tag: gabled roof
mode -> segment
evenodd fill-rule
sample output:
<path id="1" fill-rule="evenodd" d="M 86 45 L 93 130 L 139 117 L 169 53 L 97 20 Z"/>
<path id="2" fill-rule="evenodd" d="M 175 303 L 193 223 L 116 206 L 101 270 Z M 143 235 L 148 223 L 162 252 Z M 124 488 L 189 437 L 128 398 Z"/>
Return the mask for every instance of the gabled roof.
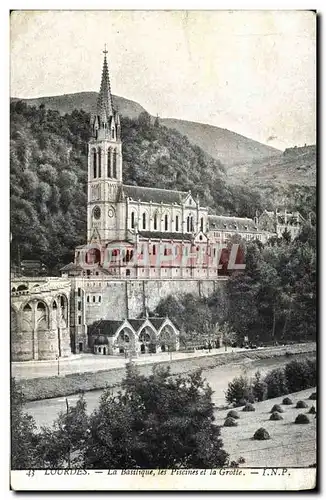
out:
<path id="1" fill-rule="evenodd" d="M 156 317 L 153 317 L 149 318 L 150 321 L 158 332 L 159 329 L 166 320 L 168 318 Z"/>
<path id="2" fill-rule="evenodd" d="M 113 337 L 116 333 L 118 329 L 124 322 L 125 321 L 117 320 L 103 320 L 96 322 L 91 325 L 88 326 L 88 334 L 99 336 L 99 335 L 103 336 Z"/>
<path id="3" fill-rule="evenodd" d="M 123 185 L 122 189 L 122 193 L 125 197 L 130 198 L 135 201 L 148 202 L 170 204 L 176 203 L 180 205 L 188 195 L 190 193 L 181 191 L 169 190 L 147 187 L 134 186 L 128 185 Z"/>
<path id="4" fill-rule="evenodd" d="M 237 232 L 239 231 L 244 232 L 249 231 L 247 232 L 257 231 L 257 225 L 253 219 L 247 218 L 233 217 L 212 215 L 208 215 L 209 230 L 220 230 Z"/>
<path id="5" fill-rule="evenodd" d="M 142 325 L 143 325 L 146 320 L 146 318 L 141 318 L 139 319 L 128 319 L 128 321 L 131 325 L 135 331 L 136 333 Z"/>
<path id="6" fill-rule="evenodd" d="M 193 239 L 193 235 L 190 233 L 183 233 L 185 234 L 179 233 L 161 232 L 157 231 L 141 231 L 138 233 L 141 238 L 151 239 L 168 240 L 182 240 L 190 241 Z"/>

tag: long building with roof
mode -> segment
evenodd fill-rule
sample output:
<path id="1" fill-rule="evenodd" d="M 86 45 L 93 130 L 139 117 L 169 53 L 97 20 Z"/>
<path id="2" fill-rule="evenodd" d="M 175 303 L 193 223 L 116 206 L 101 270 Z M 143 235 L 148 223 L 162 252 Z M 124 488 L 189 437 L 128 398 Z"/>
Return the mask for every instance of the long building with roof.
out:
<path id="1" fill-rule="evenodd" d="M 91 137 L 88 147 L 87 244 L 76 247 L 75 260 L 62 269 L 63 275 L 68 277 L 77 276 L 88 278 L 95 276 L 128 279 L 219 279 L 219 273 L 221 249 L 233 234 L 239 234 L 246 239 L 257 239 L 264 242 L 272 235 L 272 231 L 259 229 L 257 221 L 248 218 L 228 217 L 213 215 L 208 215 L 208 208 L 201 206 L 199 198 L 194 196 L 191 192 L 127 185 L 123 183 L 123 164 L 120 116 L 113 106 L 107 58 L 105 50 L 101 82 L 96 108 L 91 118 Z"/>

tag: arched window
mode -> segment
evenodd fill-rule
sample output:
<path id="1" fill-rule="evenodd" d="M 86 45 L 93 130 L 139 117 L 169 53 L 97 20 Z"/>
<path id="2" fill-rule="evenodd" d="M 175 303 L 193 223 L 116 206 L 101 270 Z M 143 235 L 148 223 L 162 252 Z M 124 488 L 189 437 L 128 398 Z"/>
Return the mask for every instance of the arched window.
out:
<path id="1" fill-rule="evenodd" d="M 145 231 L 146 227 L 146 213 L 144 212 L 142 216 L 142 227 Z"/>
<path id="2" fill-rule="evenodd" d="M 93 178 L 96 178 L 97 176 L 97 154 L 95 149 L 93 149 L 92 158 L 93 156 Z"/>
<path id="3" fill-rule="evenodd" d="M 166 213 L 165 218 L 165 231 L 168 231 L 168 216 Z"/>
<path id="4" fill-rule="evenodd" d="M 115 137 L 115 130 L 116 129 L 112 128 L 112 139 L 116 138 Z"/>
<path id="5" fill-rule="evenodd" d="M 204 219 L 205 218 L 201 217 L 200 222 L 200 231 L 204 231 Z"/>
<path id="6" fill-rule="evenodd" d="M 190 232 L 190 218 L 188 215 L 187 220 L 187 232 Z"/>
<path id="7" fill-rule="evenodd" d="M 117 178 L 117 154 L 116 150 L 114 150 L 113 155 L 113 173 L 112 177 L 115 178 Z"/>
<path id="8" fill-rule="evenodd" d="M 179 230 L 179 217 L 177 214 L 175 221 L 175 231 L 178 232 Z"/>
<path id="9" fill-rule="evenodd" d="M 154 230 L 157 230 L 157 213 L 155 213 L 154 216 Z"/>
<path id="10" fill-rule="evenodd" d="M 101 148 L 99 148 L 98 151 L 98 177 L 101 177 Z"/>
<path id="11" fill-rule="evenodd" d="M 53 309 L 57 309 L 57 306 L 56 301 L 53 301 L 52 307 Z"/>
<path id="12" fill-rule="evenodd" d="M 132 212 L 131 215 L 131 228 L 134 228 L 135 226 L 135 212 Z"/>
<path id="13" fill-rule="evenodd" d="M 111 158 L 111 148 L 109 148 L 107 154 L 107 176 L 109 177 L 113 176 L 111 174 L 112 165 Z"/>
<path id="14" fill-rule="evenodd" d="M 45 310 L 46 308 L 43 302 L 38 302 L 37 306 L 37 310 Z"/>
<path id="15" fill-rule="evenodd" d="M 30 305 L 28 304 L 26 304 L 23 309 L 23 311 L 31 311 L 32 309 Z"/>

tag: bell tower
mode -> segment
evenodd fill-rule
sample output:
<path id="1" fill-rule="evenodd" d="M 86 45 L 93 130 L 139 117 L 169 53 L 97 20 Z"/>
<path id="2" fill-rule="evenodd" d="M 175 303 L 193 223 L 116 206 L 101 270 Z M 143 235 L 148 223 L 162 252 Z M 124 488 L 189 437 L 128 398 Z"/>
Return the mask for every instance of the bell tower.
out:
<path id="1" fill-rule="evenodd" d="M 88 145 L 88 192 L 87 215 L 87 243 L 94 241 L 105 243 L 111 240 L 123 239 L 124 229 L 123 205 L 118 201 L 122 183 L 122 150 L 120 120 L 119 115 L 114 109 L 111 92 L 108 66 L 107 61 L 107 51 L 105 45 L 101 83 L 95 110 L 91 117 L 91 138 Z"/>

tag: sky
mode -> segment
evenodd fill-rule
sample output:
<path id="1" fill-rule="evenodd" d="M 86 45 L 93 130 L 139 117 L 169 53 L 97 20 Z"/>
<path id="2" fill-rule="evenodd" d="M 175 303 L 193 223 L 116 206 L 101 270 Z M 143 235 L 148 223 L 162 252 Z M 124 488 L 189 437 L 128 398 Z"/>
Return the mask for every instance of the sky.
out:
<path id="1" fill-rule="evenodd" d="M 26 98 L 99 90 L 104 44 L 107 45 L 112 93 L 136 101 L 151 114 L 205 123 L 228 129 L 280 149 L 316 142 L 316 17 L 309 11 L 216 11 L 14 11 L 11 16 L 11 96 Z"/>

